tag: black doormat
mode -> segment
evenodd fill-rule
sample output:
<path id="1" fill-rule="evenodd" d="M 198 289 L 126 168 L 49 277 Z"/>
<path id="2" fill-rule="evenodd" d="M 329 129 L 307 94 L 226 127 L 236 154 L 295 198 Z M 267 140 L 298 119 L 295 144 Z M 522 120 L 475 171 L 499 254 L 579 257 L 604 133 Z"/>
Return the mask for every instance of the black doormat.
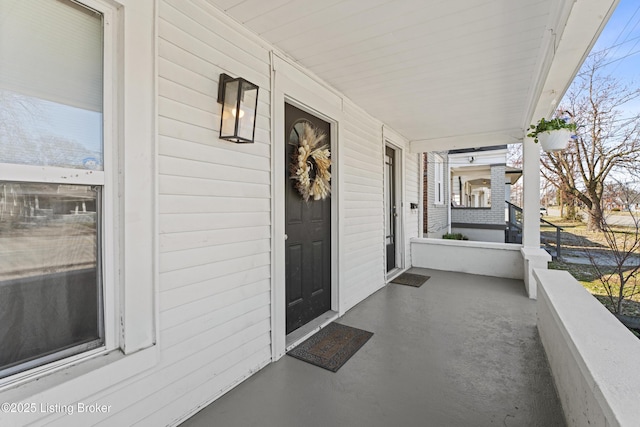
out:
<path id="1" fill-rule="evenodd" d="M 335 372 L 339 369 L 369 340 L 373 333 L 333 322 L 328 325 L 296 347 L 287 353 L 288 355 L 320 367 Z"/>
<path id="2" fill-rule="evenodd" d="M 393 283 L 415 287 L 419 287 L 423 285 L 431 277 L 428 276 L 410 273 L 403 273 L 392 280 L 392 284 Z"/>

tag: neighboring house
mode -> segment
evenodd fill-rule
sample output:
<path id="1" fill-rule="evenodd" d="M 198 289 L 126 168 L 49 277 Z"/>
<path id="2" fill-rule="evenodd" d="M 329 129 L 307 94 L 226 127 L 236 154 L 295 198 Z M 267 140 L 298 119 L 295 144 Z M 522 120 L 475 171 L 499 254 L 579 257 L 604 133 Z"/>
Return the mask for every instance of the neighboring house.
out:
<path id="1" fill-rule="evenodd" d="M 437 165 L 433 201 L 422 203 L 423 152 L 436 153 L 522 139 L 530 121 L 551 114 L 616 4 L 615 0 L 493 0 L 475 5 L 429 1 L 371 2 L 367 0 L 332 2 L 241 0 L 0 0 L 0 228 L 0 400 L 39 410 L 0 411 L 1 426 L 176 425 L 259 370 L 278 359 L 310 333 L 340 316 L 412 265 L 521 279 L 531 299 L 537 296 L 536 268 L 545 269 L 549 256 L 539 248 L 539 147 L 524 138 L 524 225 L 522 245 L 453 246 L 438 239 L 423 239 L 422 210 L 432 209 L 434 235 L 444 230 L 444 214 L 450 206 L 446 155 L 428 153 L 427 159 Z M 331 155 L 331 195 L 323 199 L 304 201 L 291 176 L 305 124 L 324 130 Z M 246 79 L 259 87 L 253 108 L 222 110 L 217 93 L 223 74 Z M 235 116 L 255 121 L 255 143 L 242 144 L 220 139 L 221 123 Z M 77 414 L 77 404 L 109 404 Z M 253 128 L 238 127 L 244 136 Z"/>
<path id="2" fill-rule="evenodd" d="M 521 171 L 506 165 L 507 151 L 507 145 L 470 149 L 452 150 L 448 152 L 451 182 L 451 229 L 453 233 L 462 233 L 471 240 L 493 242 L 505 242 L 506 216 L 506 203 L 510 198 L 510 187 L 521 177 Z"/>
<path id="3" fill-rule="evenodd" d="M 506 165 L 507 145 L 463 149 L 434 153 L 424 153 L 424 237 L 438 238 L 447 233 L 459 233 L 471 240 L 476 241 L 511 243 L 506 234 L 508 215 L 507 203 L 510 199 L 510 187 L 522 176 L 522 171 Z"/>

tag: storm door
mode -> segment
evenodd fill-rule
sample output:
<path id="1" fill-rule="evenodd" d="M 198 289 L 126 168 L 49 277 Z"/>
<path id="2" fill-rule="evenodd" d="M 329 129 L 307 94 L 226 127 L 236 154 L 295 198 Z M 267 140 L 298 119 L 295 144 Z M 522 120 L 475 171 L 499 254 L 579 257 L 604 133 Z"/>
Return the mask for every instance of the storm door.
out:
<path id="1" fill-rule="evenodd" d="M 384 189 L 385 195 L 385 230 L 386 252 L 386 271 L 388 272 L 397 267 L 396 252 L 397 211 L 396 198 L 396 171 L 395 150 L 389 147 L 385 147 L 385 162 Z"/>
<path id="2" fill-rule="evenodd" d="M 285 246 L 286 278 L 286 333 L 288 334 L 331 309 L 331 194 L 325 194 L 324 198 L 312 195 L 305 201 L 304 190 L 300 189 L 299 180 L 295 179 L 297 170 L 299 171 L 299 151 L 305 127 L 310 126 L 317 134 L 324 133 L 324 140 L 318 145 L 330 147 L 330 124 L 289 104 L 285 104 L 285 135 L 287 139 L 285 164 L 288 166 L 285 175 L 285 229 L 286 237 Z M 318 165 L 312 156 L 308 156 L 305 163 L 309 165 L 308 177 L 311 184 L 318 178 Z"/>

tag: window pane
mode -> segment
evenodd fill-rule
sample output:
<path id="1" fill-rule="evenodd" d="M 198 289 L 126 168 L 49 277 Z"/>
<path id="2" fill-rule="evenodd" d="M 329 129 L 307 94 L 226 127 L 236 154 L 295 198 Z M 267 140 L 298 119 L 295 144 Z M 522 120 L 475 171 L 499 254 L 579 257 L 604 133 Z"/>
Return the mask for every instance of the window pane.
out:
<path id="1" fill-rule="evenodd" d="M 221 127 L 221 136 L 231 136 L 235 135 L 235 119 L 238 95 L 238 89 L 239 81 L 231 81 L 225 87 L 225 103 L 223 107 Z"/>
<path id="2" fill-rule="evenodd" d="M 242 97 L 240 117 L 243 119 L 240 122 L 240 128 L 237 135 L 249 140 L 253 140 L 254 134 L 254 123 L 256 114 L 258 90 L 253 86 L 251 84 L 243 83 L 242 92 Z"/>
<path id="3" fill-rule="evenodd" d="M 0 255 L 2 259 L 0 266 L 0 378 L 10 374 L 37 358 L 40 365 L 44 356 L 53 360 L 99 346 L 103 343 L 99 252 L 100 190 L 89 186 L 10 182 L 0 181 Z"/>
<path id="4" fill-rule="evenodd" d="M 0 163 L 36 165 L 103 170 L 102 116 L 103 70 L 103 32 L 101 15 L 68 0 L 49 1 L 33 0 L 0 0 L 0 99 Z"/>

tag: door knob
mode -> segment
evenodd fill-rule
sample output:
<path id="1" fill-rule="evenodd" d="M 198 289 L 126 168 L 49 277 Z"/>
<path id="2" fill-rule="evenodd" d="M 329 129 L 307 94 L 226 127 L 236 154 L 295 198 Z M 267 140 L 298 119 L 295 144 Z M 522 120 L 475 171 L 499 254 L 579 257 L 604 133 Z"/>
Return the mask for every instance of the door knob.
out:
<path id="1" fill-rule="evenodd" d="M 288 239 L 288 235 L 286 233 L 284 236 L 284 240 L 287 240 Z"/>

